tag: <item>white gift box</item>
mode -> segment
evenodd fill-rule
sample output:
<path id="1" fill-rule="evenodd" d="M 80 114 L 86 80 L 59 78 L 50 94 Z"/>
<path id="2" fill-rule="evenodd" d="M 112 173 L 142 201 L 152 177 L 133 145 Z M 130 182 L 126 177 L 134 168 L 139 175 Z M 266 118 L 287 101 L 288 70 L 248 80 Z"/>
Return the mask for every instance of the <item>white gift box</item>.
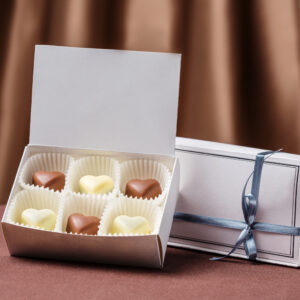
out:
<path id="1" fill-rule="evenodd" d="M 180 67 L 180 54 L 94 49 L 48 46 L 36 46 L 34 68 L 30 136 L 30 141 L 24 152 L 2 221 L 3 232 L 11 255 L 86 261 L 161 268 L 163 264 L 177 199 L 179 184 L 179 168 L 178 161 L 174 154 L 177 116 Z M 12 221 L 10 215 L 16 196 L 22 188 L 19 182 L 20 173 L 28 159 L 34 154 L 47 152 L 54 153 L 64 153 L 72 157 L 75 161 L 79 158 L 94 155 L 112 157 L 121 163 L 131 159 L 150 159 L 164 164 L 172 175 L 163 203 L 159 206 L 161 217 L 155 226 L 156 230 L 149 235 L 133 236 L 98 236 L 69 234 L 58 230 L 53 232 L 29 227 Z M 63 202 L 64 197 L 70 198 L 68 191 L 64 191 L 59 201 Z M 24 186 L 31 190 L 30 184 Z"/>
<path id="2" fill-rule="evenodd" d="M 256 155 L 263 150 L 218 143 L 182 138 L 176 138 L 176 155 L 179 160 L 181 172 L 179 197 L 176 211 L 201 216 L 244 221 L 241 201 L 243 188 L 248 177 L 253 170 Z M 276 153 L 265 161 L 262 173 L 256 221 L 266 223 L 298 227 L 300 226 L 299 184 L 299 176 L 300 156 L 286 153 Z M 174 220 L 169 245 L 221 254 L 227 254 L 234 246 L 241 231 L 225 228 L 216 227 L 179 220 Z M 299 236 L 283 235 L 272 233 L 253 231 L 257 248 L 257 260 L 287 266 L 299 267 Z M 232 256 L 246 258 L 244 248 L 240 247 Z"/>

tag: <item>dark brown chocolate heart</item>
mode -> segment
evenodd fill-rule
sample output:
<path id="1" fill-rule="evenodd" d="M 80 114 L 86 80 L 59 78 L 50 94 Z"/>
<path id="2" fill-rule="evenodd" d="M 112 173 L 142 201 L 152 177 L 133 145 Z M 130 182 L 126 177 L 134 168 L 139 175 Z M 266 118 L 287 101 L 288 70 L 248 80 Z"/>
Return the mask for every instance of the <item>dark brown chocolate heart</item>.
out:
<path id="1" fill-rule="evenodd" d="M 127 182 L 126 187 L 125 194 L 128 196 L 136 197 L 141 198 L 139 197 L 150 199 L 150 198 L 154 198 L 156 197 L 162 193 L 161 187 L 158 181 L 154 179 L 148 179 L 142 180 L 138 179 L 134 179 Z"/>
<path id="2" fill-rule="evenodd" d="M 98 227 L 100 222 L 100 219 L 94 216 L 85 216 L 79 213 L 75 213 L 70 215 L 68 219 L 66 231 L 69 233 L 75 233 L 79 234 L 81 233 L 83 234 L 96 235 L 98 231 Z"/>
<path id="3" fill-rule="evenodd" d="M 40 186 L 47 187 L 56 191 L 60 191 L 64 188 L 65 182 L 65 176 L 63 173 L 54 171 L 55 172 L 39 171 L 38 171 L 33 174 L 32 179 L 33 184 L 36 185 Z"/>

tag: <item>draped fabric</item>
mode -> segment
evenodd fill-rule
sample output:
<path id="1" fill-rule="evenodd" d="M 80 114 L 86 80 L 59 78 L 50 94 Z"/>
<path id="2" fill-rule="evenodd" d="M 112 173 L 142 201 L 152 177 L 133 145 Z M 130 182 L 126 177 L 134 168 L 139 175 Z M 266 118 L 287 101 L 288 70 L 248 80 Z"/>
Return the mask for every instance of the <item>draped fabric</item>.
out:
<path id="1" fill-rule="evenodd" d="M 284 148 L 286 152 L 300 153 L 300 65 L 299 61 L 300 13 L 300 0 L 254 0 L 250 1 L 228 0 L 65 0 L 1 0 L 0 5 L 0 184 L 1 195 L 0 203 L 6 202 L 24 147 L 29 142 L 29 131 L 34 45 L 39 44 L 170 52 L 182 53 L 182 66 L 177 135 L 181 136 L 269 149 Z"/>

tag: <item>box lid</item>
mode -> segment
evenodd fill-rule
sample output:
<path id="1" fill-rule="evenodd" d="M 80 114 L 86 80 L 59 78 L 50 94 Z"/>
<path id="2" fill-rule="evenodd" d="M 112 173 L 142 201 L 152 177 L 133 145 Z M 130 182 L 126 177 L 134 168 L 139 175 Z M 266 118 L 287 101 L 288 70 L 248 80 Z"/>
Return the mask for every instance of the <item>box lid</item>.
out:
<path id="1" fill-rule="evenodd" d="M 76 148 L 85 148 L 144 153 L 173 154 L 175 144 L 181 55 L 177 54 L 133 51 L 79 48 L 37 45 L 35 51 L 30 136 L 30 144 L 57 146 Z"/>

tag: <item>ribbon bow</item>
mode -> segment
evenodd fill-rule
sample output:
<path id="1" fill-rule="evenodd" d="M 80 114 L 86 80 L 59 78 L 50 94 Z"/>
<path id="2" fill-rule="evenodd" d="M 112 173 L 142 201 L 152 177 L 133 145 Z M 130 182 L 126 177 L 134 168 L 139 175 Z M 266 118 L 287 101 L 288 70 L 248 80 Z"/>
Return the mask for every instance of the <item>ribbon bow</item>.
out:
<path id="1" fill-rule="evenodd" d="M 222 257 L 214 257 L 210 260 L 219 260 L 229 256 L 236 251 L 239 246 L 244 243 L 244 246 L 247 257 L 251 260 L 256 260 L 257 250 L 255 241 L 253 233 L 255 222 L 256 213 L 258 208 L 258 201 L 262 170 L 264 161 L 269 157 L 275 153 L 281 151 L 281 149 L 276 151 L 267 151 L 259 153 L 256 156 L 254 170 L 247 179 L 243 189 L 242 196 L 242 208 L 245 221 L 245 227 L 240 234 L 234 246 L 230 252 L 226 255 Z M 253 176 L 251 192 L 252 193 L 246 194 L 246 189 L 251 178 Z"/>
<path id="2" fill-rule="evenodd" d="M 227 255 L 220 257 L 214 257 L 210 260 L 219 260 L 229 256 L 236 251 L 241 244 L 244 244 L 246 255 L 251 260 L 255 260 L 257 256 L 257 250 L 253 232 L 254 230 L 285 235 L 300 236 L 300 228 L 282 225 L 264 223 L 260 222 L 255 222 L 256 213 L 258 208 L 258 201 L 262 170 L 264 161 L 273 154 L 281 151 L 281 149 L 276 151 L 266 151 L 257 154 L 253 171 L 248 178 L 244 186 L 242 194 L 242 208 L 245 221 L 240 221 L 227 219 L 202 216 L 177 212 L 175 213 L 174 218 L 177 219 L 202 224 L 227 228 L 242 230 L 233 248 Z M 251 192 L 250 194 L 246 194 L 246 189 L 251 178 L 253 176 Z"/>

